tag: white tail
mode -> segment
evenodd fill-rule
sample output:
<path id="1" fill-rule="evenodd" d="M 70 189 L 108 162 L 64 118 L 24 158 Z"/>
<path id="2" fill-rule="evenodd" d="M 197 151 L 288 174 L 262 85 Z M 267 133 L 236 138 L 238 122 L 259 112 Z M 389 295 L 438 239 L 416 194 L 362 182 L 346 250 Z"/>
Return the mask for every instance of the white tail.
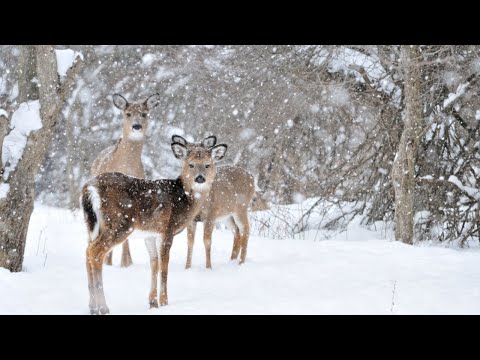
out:
<path id="1" fill-rule="evenodd" d="M 88 186 L 87 189 L 88 195 L 87 195 L 91 205 L 91 209 L 95 215 L 95 219 L 93 223 L 93 229 L 89 233 L 90 237 L 90 241 L 98 237 L 99 233 L 100 224 L 103 222 L 102 217 L 100 210 L 101 206 L 101 199 L 96 188 L 92 186 Z"/>

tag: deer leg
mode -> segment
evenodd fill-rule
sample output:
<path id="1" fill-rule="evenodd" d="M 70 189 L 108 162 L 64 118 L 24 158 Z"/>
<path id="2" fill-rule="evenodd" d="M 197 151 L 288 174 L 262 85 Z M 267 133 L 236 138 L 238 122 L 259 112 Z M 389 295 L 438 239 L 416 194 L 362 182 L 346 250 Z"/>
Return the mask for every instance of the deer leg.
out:
<path id="1" fill-rule="evenodd" d="M 207 270 L 212 268 L 211 263 L 211 241 L 214 224 L 212 221 L 205 221 L 204 224 L 204 241 L 206 256 L 206 266 Z"/>
<path id="2" fill-rule="evenodd" d="M 168 233 L 163 239 L 160 251 L 160 255 L 161 261 L 160 265 L 161 269 L 161 278 L 160 299 L 160 306 L 168 305 L 167 282 L 168 276 L 169 254 L 173 239 L 173 235 Z"/>
<path id="3" fill-rule="evenodd" d="M 159 266 L 159 258 L 157 250 L 156 241 L 156 237 L 149 237 L 145 239 L 145 243 L 150 258 L 151 274 L 151 287 L 149 295 L 149 304 L 150 308 L 158 308 L 157 291 L 158 278 Z"/>
<path id="4" fill-rule="evenodd" d="M 193 248 L 195 237 L 196 227 L 196 223 L 194 220 L 187 228 L 188 247 L 186 265 L 186 269 L 189 269 L 191 266 L 192 256 L 193 252 Z"/>
<path id="5" fill-rule="evenodd" d="M 91 266 L 90 260 L 88 254 L 88 250 L 87 248 L 86 255 L 86 265 L 88 281 L 89 297 L 89 304 L 90 314 L 95 314 L 97 310 L 97 305 L 96 303 L 95 292 L 93 274 L 93 270 Z"/>
<path id="6" fill-rule="evenodd" d="M 235 222 L 237 225 L 240 231 L 240 236 L 241 240 L 240 243 L 241 251 L 240 256 L 240 260 L 239 264 L 243 264 L 245 262 L 246 258 L 247 248 L 249 237 L 249 229 L 248 214 L 246 210 L 245 212 L 237 216 L 234 216 L 235 220 Z"/>
<path id="7" fill-rule="evenodd" d="M 231 257 L 231 260 L 235 260 L 238 258 L 240 247 L 240 239 L 241 241 L 240 231 L 238 227 L 233 220 L 232 220 L 234 228 L 234 239 Z"/>
<path id="8" fill-rule="evenodd" d="M 128 234 L 124 233 L 120 233 L 113 235 L 105 231 L 96 240 L 90 243 L 87 249 L 87 261 L 89 261 L 90 267 L 92 274 L 93 285 L 96 308 L 90 313 L 97 314 L 106 314 L 110 312 L 106 303 L 103 286 L 103 264 L 106 254 L 117 244 L 125 240 Z"/>
<path id="9" fill-rule="evenodd" d="M 90 314 L 106 314 L 110 312 L 106 304 L 103 288 L 103 279 L 102 277 L 103 263 L 106 252 L 104 246 L 101 242 L 90 243 L 87 250 L 87 262 L 89 262 L 92 275 L 92 280 L 95 307 L 90 309 Z"/>
<path id="10" fill-rule="evenodd" d="M 121 267 L 128 267 L 132 265 L 133 264 L 130 251 L 128 239 L 122 243 L 122 250 Z"/>
<path id="11" fill-rule="evenodd" d="M 104 264 L 107 265 L 111 266 L 112 264 L 113 252 L 113 248 L 112 251 L 109 252 L 105 257 L 105 259 Z"/>

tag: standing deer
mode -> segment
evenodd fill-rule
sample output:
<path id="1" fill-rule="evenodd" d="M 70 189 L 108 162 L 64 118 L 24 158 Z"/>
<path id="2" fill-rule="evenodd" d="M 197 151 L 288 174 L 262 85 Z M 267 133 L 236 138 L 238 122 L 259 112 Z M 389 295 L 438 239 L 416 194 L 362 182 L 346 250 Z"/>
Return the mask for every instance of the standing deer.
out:
<path id="1" fill-rule="evenodd" d="M 161 272 L 160 305 L 168 305 L 167 285 L 169 254 L 174 236 L 191 223 L 205 201 L 215 176 L 215 162 L 223 158 L 228 146 L 223 144 L 208 148 L 200 146 L 188 147 L 180 143 L 172 143 L 171 147 L 175 157 L 183 161 L 181 175 L 176 179 L 163 179 L 153 181 L 131 177 L 120 173 L 104 173 L 92 179 L 83 186 L 81 200 L 89 236 L 89 242 L 86 253 L 86 262 L 90 299 L 89 306 L 91 314 L 105 314 L 109 312 L 104 295 L 102 273 L 104 257 L 114 246 L 124 242 L 135 229 L 154 232 L 158 234 L 161 242 L 159 255 L 154 245 L 155 253 L 151 261 L 151 290 L 149 296 L 150 307 L 158 308 L 157 287 L 159 267 Z"/>
<path id="2" fill-rule="evenodd" d="M 234 239 L 231 260 L 236 260 L 241 251 L 239 264 L 245 263 L 246 257 L 249 233 L 248 208 L 255 193 L 254 180 L 253 176 L 238 166 L 218 166 L 216 175 L 206 202 L 202 206 L 200 212 L 187 227 L 188 247 L 186 269 L 190 268 L 196 229 L 196 224 L 199 220 L 204 223 L 204 242 L 206 254 L 206 268 L 211 269 L 211 241 L 213 229 L 216 222 L 227 220 L 234 229 Z M 207 148 L 213 147 L 216 143 L 216 136 L 209 136 L 200 145 Z M 186 140 L 180 136 L 174 135 L 171 141 L 180 143 L 186 146 L 189 146 Z"/>
<path id="3" fill-rule="evenodd" d="M 97 176 L 103 173 L 112 172 L 120 172 L 124 174 L 139 178 L 145 178 L 145 173 L 141 158 L 145 134 L 148 124 L 149 112 L 159 104 L 159 94 L 157 93 L 148 97 L 144 102 L 130 103 L 122 96 L 118 94 L 113 94 L 113 102 L 116 107 L 123 111 L 123 135 L 116 145 L 104 149 L 93 162 L 91 169 L 92 176 Z M 128 240 L 123 243 L 121 262 L 121 267 L 129 267 L 132 263 Z M 112 251 L 108 255 L 105 260 L 106 265 L 112 265 Z"/>

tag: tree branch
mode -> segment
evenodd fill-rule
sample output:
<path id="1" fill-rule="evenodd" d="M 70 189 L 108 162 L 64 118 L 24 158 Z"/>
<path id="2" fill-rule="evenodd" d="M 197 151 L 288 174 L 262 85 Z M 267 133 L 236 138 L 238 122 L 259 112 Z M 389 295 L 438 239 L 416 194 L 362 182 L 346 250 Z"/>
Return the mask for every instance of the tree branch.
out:
<path id="1" fill-rule="evenodd" d="M 77 57 L 75 61 L 72 66 L 68 69 L 65 80 L 60 85 L 57 92 L 58 92 L 60 99 L 64 99 L 66 95 L 72 86 L 74 84 L 76 75 L 84 68 L 85 62 L 78 57 Z"/>

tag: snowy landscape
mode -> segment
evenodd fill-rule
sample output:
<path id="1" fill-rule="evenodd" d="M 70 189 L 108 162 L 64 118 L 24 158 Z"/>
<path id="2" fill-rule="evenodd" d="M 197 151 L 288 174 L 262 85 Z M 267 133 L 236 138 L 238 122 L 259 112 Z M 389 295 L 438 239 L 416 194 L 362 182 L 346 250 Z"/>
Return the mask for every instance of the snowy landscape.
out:
<path id="1" fill-rule="evenodd" d="M 104 268 L 106 298 L 112 314 L 388 314 L 480 314 L 480 249 L 452 249 L 435 246 L 410 246 L 394 241 L 389 233 L 367 230 L 353 223 L 350 229 L 327 240 L 315 241 L 307 236 L 303 239 L 272 239 L 252 235 L 249 244 L 248 260 L 243 266 L 229 260 L 233 241 L 232 232 L 225 230 L 216 230 L 213 237 L 212 270 L 205 269 L 205 255 L 200 226 L 198 227 L 191 269 L 185 270 L 187 244 L 185 231 L 175 238 L 171 253 L 169 281 L 169 306 L 149 310 L 148 297 L 150 273 L 148 257 L 142 235 L 134 235 L 130 241 L 134 266 L 122 269 L 119 265 L 120 251 L 114 252 L 114 266 Z M 9 295 L 0 297 L 0 314 L 88 314 L 88 294 L 86 274 L 84 265 L 87 237 L 81 213 L 37 205 L 32 216 L 31 229 L 28 236 L 23 273 L 11 274 L 7 269 L 0 269 L 1 293 Z"/>
<path id="2" fill-rule="evenodd" d="M 141 315 L 224 314 L 348 314 L 417 315 L 480 314 L 480 81 L 480 50 L 479 46 L 417 45 L 241 46 L 73 45 L 13 45 L 0 48 L 0 314 Z M 191 268 L 187 261 L 191 226 L 196 225 Z M 108 265 L 109 250 L 113 249 L 112 265 Z M 208 262 L 211 230 L 211 269 Z"/>

